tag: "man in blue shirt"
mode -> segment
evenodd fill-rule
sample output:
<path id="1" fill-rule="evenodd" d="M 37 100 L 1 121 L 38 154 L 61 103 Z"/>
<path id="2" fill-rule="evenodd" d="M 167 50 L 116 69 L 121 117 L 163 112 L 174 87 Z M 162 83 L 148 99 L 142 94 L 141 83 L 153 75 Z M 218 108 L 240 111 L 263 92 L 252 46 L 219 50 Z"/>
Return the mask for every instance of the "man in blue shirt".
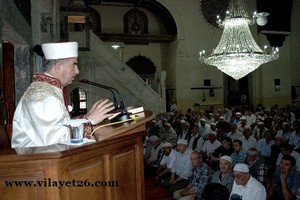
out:
<path id="1" fill-rule="evenodd" d="M 289 155 L 284 155 L 281 160 L 279 168 L 274 173 L 272 179 L 272 184 L 268 191 L 267 195 L 268 199 L 272 200 L 287 199 L 294 199 L 296 191 L 300 183 L 300 177 L 299 172 L 296 171 L 295 168 L 296 161 L 294 157 Z"/>
<path id="2" fill-rule="evenodd" d="M 211 177 L 212 171 L 210 167 L 204 163 L 202 161 L 202 154 L 196 151 L 195 151 L 191 154 L 190 158 L 193 166 L 193 173 L 189 183 L 188 186 L 183 189 L 182 189 L 175 191 L 173 195 L 175 199 L 185 200 L 194 199 L 201 199 L 202 197 L 203 189 L 209 182 Z"/>

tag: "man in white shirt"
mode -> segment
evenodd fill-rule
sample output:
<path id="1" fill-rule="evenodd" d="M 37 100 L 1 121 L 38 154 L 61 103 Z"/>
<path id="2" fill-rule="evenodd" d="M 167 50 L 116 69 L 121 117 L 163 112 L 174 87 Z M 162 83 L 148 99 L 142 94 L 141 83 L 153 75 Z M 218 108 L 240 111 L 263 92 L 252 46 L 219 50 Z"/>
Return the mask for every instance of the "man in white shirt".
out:
<path id="1" fill-rule="evenodd" d="M 235 165 L 234 170 L 233 168 L 235 178 L 232 190 L 230 195 L 230 199 L 254 200 L 266 200 L 266 191 L 264 186 L 258 181 L 250 175 L 248 166 L 245 164 L 239 163 Z"/>
<path id="2" fill-rule="evenodd" d="M 198 123 L 200 134 L 203 138 L 205 140 L 206 140 L 208 135 L 211 131 L 210 125 L 208 124 L 207 123 L 205 118 L 201 118 L 200 121 L 200 126 Z"/>
<path id="3" fill-rule="evenodd" d="M 208 136 L 208 140 L 205 141 L 203 145 L 202 150 L 206 156 L 210 157 L 210 154 L 214 152 L 216 149 L 222 145 L 221 142 L 216 139 L 217 133 L 212 131 L 213 132 L 210 132 Z"/>
<path id="4" fill-rule="evenodd" d="M 252 109 L 250 109 L 247 111 L 247 115 L 243 116 L 245 117 L 247 121 L 250 126 L 256 122 L 256 118 L 255 114 L 254 114 Z"/>
<path id="5" fill-rule="evenodd" d="M 189 184 L 189 178 L 192 174 L 192 164 L 190 159 L 191 153 L 192 155 L 192 150 L 187 147 L 188 144 L 186 140 L 180 138 L 177 142 L 177 147 L 178 153 L 175 160 L 174 164 L 171 169 L 171 176 L 169 181 L 167 184 L 167 178 L 164 185 L 169 186 L 170 186 L 170 190 L 172 194 L 173 193 L 177 190 L 184 188 Z"/>
<path id="6" fill-rule="evenodd" d="M 250 149 L 256 148 L 257 144 L 257 140 L 252 136 L 251 135 L 252 133 L 249 127 L 245 129 L 243 133 L 243 136 L 241 140 L 243 145 L 243 150 L 247 151 L 246 152 Z"/>
<path id="7" fill-rule="evenodd" d="M 189 122 L 185 121 L 183 121 L 185 122 L 181 124 L 181 129 L 177 134 L 177 140 L 179 139 L 183 139 L 187 140 L 187 139 L 190 134 L 190 126 Z"/>
<path id="8" fill-rule="evenodd" d="M 231 125 L 230 123 L 230 131 L 226 136 L 231 138 L 233 140 L 231 141 L 237 140 L 241 140 L 243 136 L 243 134 L 239 131 L 237 129 L 237 125 L 232 123 Z"/>
<path id="9" fill-rule="evenodd" d="M 171 169 L 173 166 L 176 158 L 177 152 L 175 149 L 172 149 L 172 144 L 168 142 L 165 143 L 164 142 L 162 146 L 164 155 L 162 159 L 163 160 L 161 160 L 156 173 L 156 179 L 158 182 L 161 178 L 162 180 L 164 179 L 171 176 Z"/>

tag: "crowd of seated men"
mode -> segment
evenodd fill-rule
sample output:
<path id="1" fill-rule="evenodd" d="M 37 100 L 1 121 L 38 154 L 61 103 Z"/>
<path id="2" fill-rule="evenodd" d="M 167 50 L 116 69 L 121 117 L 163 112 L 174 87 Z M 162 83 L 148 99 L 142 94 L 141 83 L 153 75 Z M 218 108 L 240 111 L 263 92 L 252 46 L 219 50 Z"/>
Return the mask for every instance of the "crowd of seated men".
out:
<path id="1" fill-rule="evenodd" d="M 296 108 L 289 106 L 282 108 L 275 106 L 267 109 L 260 105 L 255 111 L 251 109 L 237 107 L 214 110 L 212 106 L 209 110 L 196 112 L 189 109 L 187 113 L 177 111 L 159 114 L 147 124 L 147 135 L 144 145 L 144 159 L 145 177 L 155 178 L 157 184 L 162 185 L 169 189 L 175 199 L 187 200 L 198 199 L 250 199 L 262 200 L 269 199 L 300 199 L 300 119 L 297 115 Z"/>

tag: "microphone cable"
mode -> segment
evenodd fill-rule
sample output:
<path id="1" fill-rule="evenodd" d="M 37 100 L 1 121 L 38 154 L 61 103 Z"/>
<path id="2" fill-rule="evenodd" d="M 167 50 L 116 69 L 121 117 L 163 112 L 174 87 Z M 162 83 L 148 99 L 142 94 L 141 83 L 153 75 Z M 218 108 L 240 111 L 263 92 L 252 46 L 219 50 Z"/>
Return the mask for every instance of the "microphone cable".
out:
<path id="1" fill-rule="evenodd" d="M 132 117 L 131 115 L 129 119 L 128 119 L 116 122 L 104 124 L 104 125 L 97 126 L 92 132 L 90 135 L 90 137 L 93 136 L 93 135 L 97 129 L 98 130 L 100 128 L 102 128 L 108 126 L 122 123 L 127 122 L 134 120 L 138 119 L 137 118 L 137 115 L 132 115 Z"/>

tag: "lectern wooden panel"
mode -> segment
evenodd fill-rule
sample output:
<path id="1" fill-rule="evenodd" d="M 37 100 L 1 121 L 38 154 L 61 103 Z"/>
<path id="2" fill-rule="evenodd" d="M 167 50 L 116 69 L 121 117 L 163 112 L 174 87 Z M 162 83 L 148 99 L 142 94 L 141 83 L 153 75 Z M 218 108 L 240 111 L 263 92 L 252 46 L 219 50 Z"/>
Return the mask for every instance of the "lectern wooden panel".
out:
<path id="1" fill-rule="evenodd" d="M 17 149 L 14 151 L 7 149 L 2 150 L 0 156 L 0 199 L 5 199 L 39 200 L 43 199 L 50 200 L 78 200 L 86 199 L 97 200 L 119 200 L 123 199 L 138 200 L 144 199 L 143 157 L 143 143 L 146 132 L 145 123 L 152 119 L 152 113 L 146 111 L 139 115 L 137 120 L 133 122 L 112 127 L 107 127 L 97 130 L 95 134 L 96 142 L 74 147 L 62 144 L 52 145 L 47 147 L 25 148 Z"/>

